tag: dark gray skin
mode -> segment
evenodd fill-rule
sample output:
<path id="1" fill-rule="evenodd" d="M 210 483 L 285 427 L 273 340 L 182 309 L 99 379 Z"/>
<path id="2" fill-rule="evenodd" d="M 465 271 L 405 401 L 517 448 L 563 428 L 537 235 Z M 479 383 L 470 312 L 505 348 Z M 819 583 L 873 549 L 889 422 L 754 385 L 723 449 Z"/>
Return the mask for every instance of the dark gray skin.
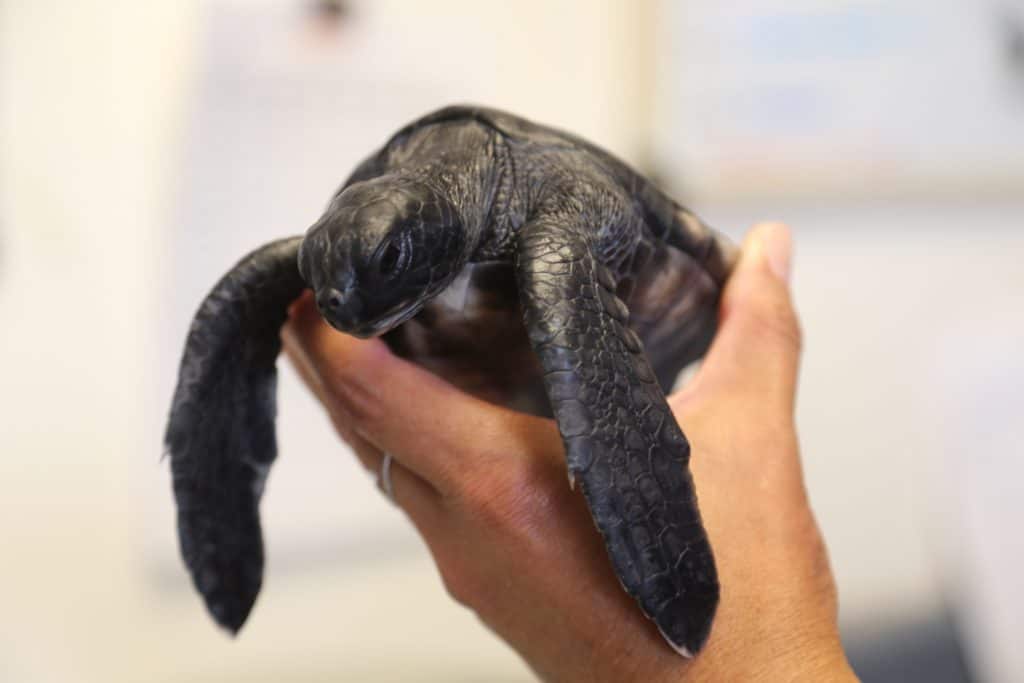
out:
<path id="1" fill-rule="evenodd" d="M 258 506 L 270 464 L 275 459 L 275 364 L 288 305 L 309 287 L 325 320 L 338 330 L 361 337 L 381 336 L 395 353 L 419 363 L 475 395 L 528 412 L 555 416 L 564 442 L 570 480 L 580 485 L 621 583 L 676 650 L 690 657 L 706 642 L 719 597 L 717 574 L 688 467 L 690 449 L 664 398 L 679 370 L 705 353 L 715 328 L 719 296 L 735 257 L 731 245 L 617 159 L 580 139 L 495 110 L 451 106 L 411 123 L 357 168 L 307 234 L 271 243 L 246 256 L 214 288 L 199 309 L 189 333 L 167 431 L 182 555 L 214 619 L 234 633 L 244 624 L 260 589 L 264 561 Z"/>

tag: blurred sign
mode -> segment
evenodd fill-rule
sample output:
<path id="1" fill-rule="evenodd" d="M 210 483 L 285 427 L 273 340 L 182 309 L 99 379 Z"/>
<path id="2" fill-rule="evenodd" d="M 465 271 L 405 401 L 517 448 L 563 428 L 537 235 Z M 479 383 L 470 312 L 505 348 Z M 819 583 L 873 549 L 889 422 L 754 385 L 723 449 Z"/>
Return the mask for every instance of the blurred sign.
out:
<path id="1" fill-rule="evenodd" d="M 845 194 L 956 193 L 1024 194 L 1024 3 L 1019 0 L 974 0 L 967 2 L 832 0 L 719 2 L 696 0 L 683 3 L 665 1 L 657 127 L 663 164 L 693 190 L 729 196 L 767 193 L 800 194 L 823 191 Z"/>

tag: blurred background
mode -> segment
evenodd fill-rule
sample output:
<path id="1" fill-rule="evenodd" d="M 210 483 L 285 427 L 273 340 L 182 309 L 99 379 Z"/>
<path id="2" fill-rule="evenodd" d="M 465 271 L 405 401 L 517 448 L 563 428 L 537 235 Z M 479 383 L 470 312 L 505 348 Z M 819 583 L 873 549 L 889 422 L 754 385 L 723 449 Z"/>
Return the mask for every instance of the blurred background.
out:
<path id="1" fill-rule="evenodd" d="M 738 239 L 756 219 L 785 220 L 797 237 L 795 291 L 806 335 L 799 417 L 808 486 L 839 582 L 843 636 L 857 672 L 871 681 L 1023 681 L 1024 442 L 1024 3 L 1019 0 L 584 1 L 479 3 L 467 1 L 151 0 L 147 3 L 0 1 L 0 681 L 529 681 L 532 676 L 516 656 L 446 595 L 425 550 L 400 513 L 385 503 L 284 364 L 280 401 L 280 451 L 263 506 L 269 563 L 263 594 L 237 642 L 219 632 L 205 613 L 178 559 L 167 465 L 160 460 L 163 425 L 187 324 L 202 295 L 239 256 L 264 240 L 305 231 L 351 168 L 403 123 L 450 102 L 484 103 L 577 132 L 630 161 L 715 226 Z"/>

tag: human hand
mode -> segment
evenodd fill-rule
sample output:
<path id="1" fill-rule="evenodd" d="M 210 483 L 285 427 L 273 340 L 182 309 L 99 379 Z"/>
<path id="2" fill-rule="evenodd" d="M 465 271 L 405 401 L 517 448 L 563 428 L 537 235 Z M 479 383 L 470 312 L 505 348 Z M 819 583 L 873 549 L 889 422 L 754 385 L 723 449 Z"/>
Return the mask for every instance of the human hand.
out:
<path id="1" fill-rule="evenodd" d="M 283 333 L 286 352 L 328 412 L 338 432 L 370 471 L 379 472 L 384 452 L 392 454 L 393 496 L 427 542 L 448 592 L 515 648 L 543 679 L 568 681 L 827 680 L 853 679 L 838 638 L 835 588 L 823 542 L 811 512 L 803 483 L 793 416 L 801 336 L 788 292 L 789 232 L 777 224 L 762 224 L 750 232 L 736 270 L 723 293 L 719 331 L 698 374 L 668 401 L 692 445 L 691 466 L 707 531 L 716 554 L 722 598 L 708 644 L 695 660 L 680 660 L 619 585 L 581 494 L 569 489 L 561 440 L 553 421 L 510 411 L 467 395 L 427 371 L 392 355 L 380 340 L 360 341 L 333 331 L 320 318 L 310 296 L 296 302 Z"/>

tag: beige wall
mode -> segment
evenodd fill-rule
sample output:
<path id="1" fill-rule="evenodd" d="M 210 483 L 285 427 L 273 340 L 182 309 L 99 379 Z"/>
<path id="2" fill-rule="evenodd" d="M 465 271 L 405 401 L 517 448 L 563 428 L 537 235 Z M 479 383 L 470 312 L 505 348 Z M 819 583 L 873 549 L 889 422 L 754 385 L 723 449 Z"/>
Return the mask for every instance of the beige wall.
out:
<path id="1" fill-rule="evenodd" d="M 180 570 L 160 564 L 146 548 L 173 543 L 173 532 L 153 510 L 170 510 L 167 473 L 157 461 L 165 399 L 153 385 L 167 363 L 159 333 L 169 275 L 165 255 L 183 170 L 186 128 L 201 60 L 201 25 L 213 5 L 164 0 L 146 3 L 9 1 L 0 4 L 0 496 L 0 679 L 21 681 L 254 680 L 529 680 L 523 664 L 445 596 L 422 547 L 394 511 L 376 499 L 368 515 L 389 520 L 395 534 L 380 548 L 366 538 L 327 558 L 302 560 L 297 571 L 271 566 L 272 588 L 260 599 L 258 616 L 235 643 L 215 632 Z M 737 237 L 756 217 L 787 218 L 798 228 L 797 297 L 803 307 L 808 342 L 800 409 L 809 485 L 832 551 L 847 618 L 864 621 L 932 610 L 939 604 L 933 545 L 924 532 L 935 519 L 922 475 L 957 460 L 956 448 L 942 438 L 960 403 L 920 400 L 959 386 L 938 370 L 958 358 L 988 352 L 985 345 L 933 346 L 953 334 L 950 319 L 965 316 L 1003 338 L 1024 337 L 1009 296 L 1024 289 L 1017 266 L 1020 207 L 823 205 L 812 203 L 738 207 L 716 202 L 695 207 Z M 399 36 L 388 49 L 413 51 L 413 75 L 458 88 L 464 52 L 466 93 L 579 132 L 641 164 L 650 156 L 649 118 L 655 96 L 649 70 L 657 11 L 653 4 L 628 2 L 478 3 L 356 2 L 371 25 Z M 381 69 L 393 67 L 385 50 L 370 50 Z"/>

